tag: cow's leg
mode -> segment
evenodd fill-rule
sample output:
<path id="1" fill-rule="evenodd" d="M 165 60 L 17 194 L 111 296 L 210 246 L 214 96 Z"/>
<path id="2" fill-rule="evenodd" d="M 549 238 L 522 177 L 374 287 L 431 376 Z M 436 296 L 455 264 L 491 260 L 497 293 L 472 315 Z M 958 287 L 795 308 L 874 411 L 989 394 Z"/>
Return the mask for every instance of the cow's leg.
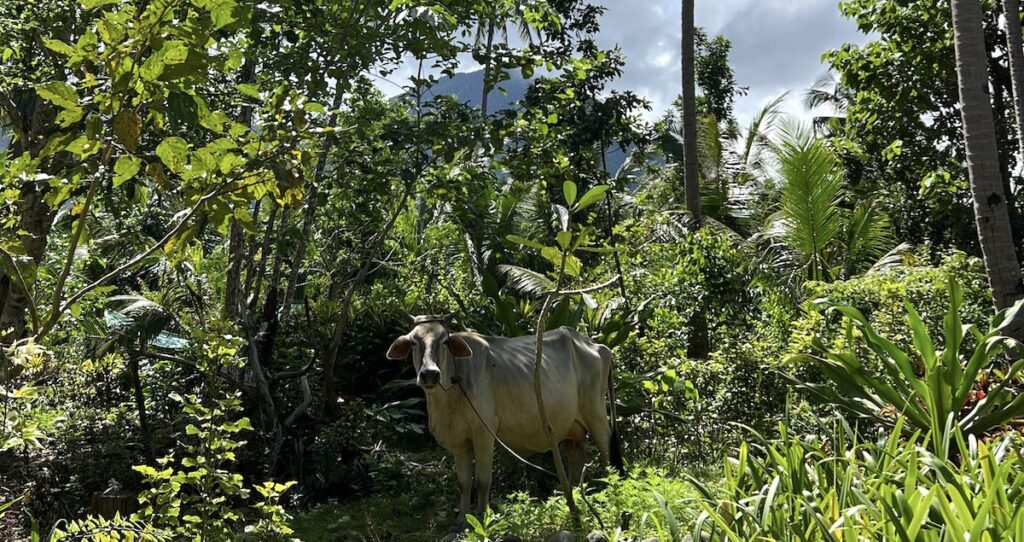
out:
<path id="1" fill-rule="evenodd" d="M 586 463 L 586 449 L 585 442 L 581 439 L 577 440 L 573 439 L 568 439 L 563 442 L 566 444 L 569 469 L 570 482 L 573 486 L 577 486 L 581 483 L 583 470 Z"/>
<path id="2" fill-rule="evenodd" d="M 474 457 L 472 451 L 468 449 L 455 455 L 457 477 L 459 486 L 460 496 L 460 502 L 456 525 L 453 526 L 453 530 L 461 531 L 467 525 L 465 517 L 470 510 L 474 470 Z"/>
<path id="3" fill-rule="evenodd" d="M 489 503 L 489 495 L 492 478 L 493 459 L 495 442 L 493 437 L 488 433 L 483 435 L 476 435 L 474 439 L 475 473 L 475 482 L 478 500 L 476 510 L 479 518 L 482 518 Z"/>
<path id="4" fill-rule="evenodd" d="M 611 434 L 611 430 L 604 407 L 603 402 L 594 402 L 597 406 L 593 408 L 587 409 L 582 414 L 588 430 L 594 442 L 600 453 L 602 461 L 606 465 L 610 465 Z"/>

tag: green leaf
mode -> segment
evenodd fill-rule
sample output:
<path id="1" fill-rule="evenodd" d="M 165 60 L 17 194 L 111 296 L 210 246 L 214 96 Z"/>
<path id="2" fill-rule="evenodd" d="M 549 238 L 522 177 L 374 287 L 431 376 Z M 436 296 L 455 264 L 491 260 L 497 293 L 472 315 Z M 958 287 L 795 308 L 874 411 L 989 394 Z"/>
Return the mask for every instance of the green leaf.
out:
<path id="1" fill-rule="evenodd" d="M 142 123 L 141 117 L 133 111 L 129 110 L 122 110 L 117 114 L 113 120 L 113 131 L 115 135 L 125 148 L 132 152 L 137 150 L 141 135 Z"/>
<path id="2" fill-rule="evenodd" d="M 161 56 L 164 64 L 179 64 L 186 61 L 188 54 L 188 49 L 184 42 L 177 40 L 173 40 L 165 43 L 163 47 Z"/>
<path id="3" fill-rule="evenodd" d="M 53 81 L 36 87 L 37 94 L 42 98 L 62 108 L 70 108 L 78 106 L 78 96 L 75 88 L 68 84 L 60 81 Z"/>
<path id="4" fill-rule="evenodd" d="M 178 174 L 184 172 L 187 161 L 188 146 L 184 139 L 177 137 L 169 137 L 160 143 L 156 149 L 156 154 L 167 167 L 171 171 Z"/>
<path id="5" fill-rule="evenodd" d="M 244 83 L 236 85 L 236 89 L 243 94 L 249 97 L 256 99 L 261 99 L 259 88 L 258 86 L 253 84 Z"/>
<path id="6" fill-rule="evenodd" d="M 70 107 L 65 109 L 59 114 L 55 120 L 60 127 L 66 128 L 81 120 L 85 113 L 84 109 L 80 107 Z"/>
<path id="7" fill-rule="evenodd" d="M 535 241 L 530 240 L 519 236 L 513 235 L 509 235 L 505 238 L 513 243 L 529 247 L 538 250 L 544 250 L 545 248 L 549 248 Z"/>
<path id="8" fill-rule="evenodd" d="M 72 46 L 58 39 L 44 38 L 43 41 L 44 45 L 49 49 L 59 54 L 67 56 L 71 56 L 76 53 L 76 49 Z"/>
<path id="9" fill-rule="evenodd" d="M 236 15 L 237 3 L 233 0 L 221 0 L 214 5 L 210 11 L 212 21 L 214 22 L 215 28 L 219 29 L 229 25 L 238 20 Z"/>
<path id="10" fill-rule="evenodd" d="M 122 155 L 117 160 L 114 166 L 114 171 L 115 175 L 113 181 L 113 186 L 117 187 L 135 176 L 141 168 L 142 163 L 139 159 L 132 155 Z"/>
<path id="11" fill-rule="evenodd" d="M 581 210 L 586 208 L 598 201 L 611 187 L 607 185 L 599 185 L 590 189 L 579 201 L 576 207 L 577 210 Z"/>
<path id="12" fill-rule="evenodd" d="M 80 0 L 80 3 L 84 9 L 91 9 L 102 6 L 106 5 L 115 4 L 119 2 L 119 0 Z"/>
<path id="13" fill-rule="evenodd" d="M 572 181 L 565 181 L 563 184 L 563 192 L 567 205 L 571 206 L 575 203 L 577 195 L 577 188 L 576 184 Z"/>
<path id="14" fill-rule="evenodd" d="M 564 249 L 568 249 L 572 239 L 572 233 L 568 231 L 561 231 L 556 234 L 556 238 L 559 245 Z"/>

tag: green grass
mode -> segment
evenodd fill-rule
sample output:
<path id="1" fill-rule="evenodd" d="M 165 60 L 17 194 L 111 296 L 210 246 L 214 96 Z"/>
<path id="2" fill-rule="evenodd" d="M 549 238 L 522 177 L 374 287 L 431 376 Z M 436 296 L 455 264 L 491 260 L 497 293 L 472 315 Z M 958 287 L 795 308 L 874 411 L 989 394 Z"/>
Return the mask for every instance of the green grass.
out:
<path id="1" fill-rule="evenodd" d="M 321 505 L 305 513 L 297 514 L 291 524 L 298 538 L 306 542 L 390 541 L 433 542 L 444 536 L 454 518 L 457 499 L 453 477 L 439 471 L 447 465 L 434 463 L 421 466 L 422 472 L 405 479 L 396 487 L 357 501 Z M 619 525 L 624 513 L 633 516 L 628 536 L 668 536 L 671 520 L 686 526 L 691 523 L 698 508 L 694 502 L 698 494 L 691 484 L 682 478 L 651 468 L 636 468 L 627 480 L 597 481 L 587 492 L 589 501 L 598 511 L 610 535 Z M 528 492 L 507 483 L 496 487 L 493 503 L 498 518 L 508 526 L 508 534 L 514 534 L 529 542 L 544 542 L 554 533 L 570 524 L 564 501 L 560 494 L 539 496 L 536 486 Z M 601 526 L 578 498 L 584 513 L 582 535 Z M 655 494 L 662 495 L 671 511 L 672 520 L 666 515 Z"/>
<path id="2" fill-rule="evenodd" d="M 417 495 L 388 495 L 373 497 L 349 503 L 325 504 L 295 517 L 291 524 L 296 532 L 294 536 L 306 542 L 390 541 L 435 542 L 445 535 L 452 520 L 451 503 L 446 500 L 438 500 L 432 503 Z"/>

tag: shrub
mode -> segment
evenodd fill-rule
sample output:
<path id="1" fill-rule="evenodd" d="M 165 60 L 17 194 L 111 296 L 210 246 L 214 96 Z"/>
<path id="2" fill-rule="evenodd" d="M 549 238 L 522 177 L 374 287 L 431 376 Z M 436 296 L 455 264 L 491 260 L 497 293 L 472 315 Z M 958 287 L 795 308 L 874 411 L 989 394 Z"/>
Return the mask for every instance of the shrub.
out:
<path id="1" fill-rule="evenodd" d="M 959 459 L 955 462 L 925 450 L 922 432 L 916 432 L 906 439 L 901 438 L 902 419 L 893 433 L 875 442 L 860 442 L 856 432 L 840 421 L 832 427 L 820 427 L 823 436 L 799 437 L 780 425 L 781 438 L 772 442 L 758 436 L 754 444 L 742 444 L 736 455 L 724 461 L 724 495 L 696 483 L 703 495 L 700 515 L 691 527 L 693 538 L 714 541 L 780 540 L 829 541 L 841 540 L 880 541 L 1016 540 L 1024 527 L 1024 459 L 1010 436 L 992 442 L 964 436 L 956 427 L 950 434 Z"/>
<path id="2" fill-rule="evenodd" d="M 826 311 L 842 313 L 848 325 L 849 342 L 863 343 L 867 348 L 844 350 L 829 349 L 819 338 L 811 342 L 815 354 L 795 356 L 817 366 L 829 381 L 825 384 L 799 383 L 817 399 L 840 406 L 848 412 L 881 423 L 889 423 L 897 412 L 906 417 L 909 426 L 926 431 L 930 437 L 932 450 L 943 457 L 949 454 L 950 430 L 955 425 L 966 435 L 977 436 L 986 434 L 1011 420 L 1024 416 L 1024 398 L 1011 391 L 1024 364 L 1024 360 L 1016 361 L 996 385 L 976 387 L 979 375 L 986 381 L 1004 348 L 1016 346 L 1016 341 L 1002 335 L 1024 303 L 1020 302 L 1010 309 L 999 312 L 992 318 L 988 332 L 981 332 L 973 325 L 963 326 L 960 317 L 963 295 L 961 286 L 952 276 L 948 282 L 949 304 L 944 321 L 944 345 L 936 346 L 919 314 L 908 301 L 906 311 L 913 347 L 909 354 L 878 333 L 864 315 L 854 307 L 825 302 Z M 963 355 L 965 335 L 974 335 L 975 346 Z M 872 362 L 866 362 L 858 350 L 868 353 Z M 878 372 L 872 370 L 875 365 L 882 369 Z"/>

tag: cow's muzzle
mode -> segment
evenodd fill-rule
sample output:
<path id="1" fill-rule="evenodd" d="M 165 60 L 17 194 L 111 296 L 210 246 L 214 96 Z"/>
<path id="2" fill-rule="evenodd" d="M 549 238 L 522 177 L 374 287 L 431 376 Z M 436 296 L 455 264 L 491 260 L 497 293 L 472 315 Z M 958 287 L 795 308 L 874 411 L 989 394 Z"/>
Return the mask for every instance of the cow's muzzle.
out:
<path id="1" fill-rule="evenodd" d="M 441 374 L 439 370 L 435 369 L 424 369 L 419 372 L 418 383 L 423 388 L 428 390 L 433 388 L 440 382 Z"/>

